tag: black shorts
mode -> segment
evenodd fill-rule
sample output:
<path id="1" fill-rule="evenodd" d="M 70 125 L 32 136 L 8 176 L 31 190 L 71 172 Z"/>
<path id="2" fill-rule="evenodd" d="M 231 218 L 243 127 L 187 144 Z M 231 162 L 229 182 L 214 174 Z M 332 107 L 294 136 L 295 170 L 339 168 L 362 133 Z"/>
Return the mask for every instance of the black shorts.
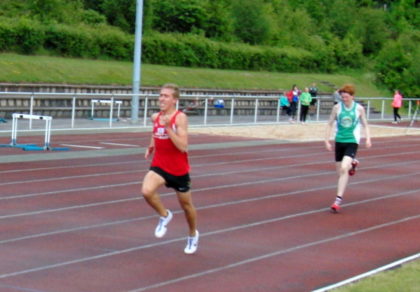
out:
<path id="1" fill-rule="evenodd" d="M 335 161 L 338 162 L 342 161 L 343 157 L 345 156 L 349 156 L 354 159 L 356 155 L 358 147 L 358 144 L 356 143 L 344 143 L 336 142 L 335 145 Z"/>
<path id="2" fill-rule="evenodd" d="M 162 177 L 165 181 L 165 183 L 166 187 L 175 189 L 178 192 L 183 192 L 181 193 L 187 192 L 190 190 L 191 184 L 189 173 L 186 174 L 181 176 L 175 176 L 170 174 L 158 167 L 150 167 L 150 170 L 153 171 Z"/>

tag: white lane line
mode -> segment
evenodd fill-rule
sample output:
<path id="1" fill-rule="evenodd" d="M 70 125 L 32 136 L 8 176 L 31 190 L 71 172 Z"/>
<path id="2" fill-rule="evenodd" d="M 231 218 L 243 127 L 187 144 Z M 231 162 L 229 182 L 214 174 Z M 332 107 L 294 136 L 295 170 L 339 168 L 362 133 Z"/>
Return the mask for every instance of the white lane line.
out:
<path id="1" fill-rule="evenodd" d="M 76 205 L 72 206 L 53 209 L 47 209 L 29 212 L 14 214 L 0 216 L 0 220 L 18 217 L 27 216 L 38 215 L 46 213 L 57 212 L 81 208 L 86 208 L 112 204 L 117 203 L 121 203 L 140 199 L 140 195 L 135 197 L 123 199 L 107 201 L 95 203 Z M 318 172 L 313 174 L 301 175 L 286 177 L 266 179 L 254 181 L 249 181 L 241 183 L 236 183 L 228 185 L 224 185 L 208 187 L 201 188 L 195 190 L 195 194 L 197 192 L 209 190 L 222 189 L 248 185 L 263 184 L 273 182 L 293 179 L 300 178 L 304 178 L 320 176 L 325 175 L 331 173 L 331 171 L 326 172 Z M 349 185 L 357 185 L 362 183 L 366 183 L 378 181 L 383 181 L 382 177 L 351 183 Z M 412 173 L 388 177 L 388 179 L 415 176 L 420 175 L 420 171 L 415 173 Z M 163 197 L 170 196 L 174 194 L 169 192 L 161 195 Z M 335 185 L 332 185 L 327 188 L 335 188 Z M 131 184 L 140 183 L 138 182 L 131 182 Z M 48 192 L 51 193 L 56 194 L 57 192 Z M 126 185 L 130 183 L 121 184 L 121 185 Z M 102 186 L 103 189 L 106 186 Z"/>
<path id="2" fill-rule="evenodd" d="M 230 264 L 216 268 L 211 269 L 182 277 L 175 278 L 171 280 L 161 282 L 151 285 L 128 291 L 131 292 L 139 292 L 161 287 L 198 277 L 204 276 L 233 268 L 247 264 L 263 260 L 288 253 L 294 252 L 298 250 L 323 244 L 338 240 L 344 239 L 349 237 L 354 236 L 384 228 L 401 223 L 420 218 L 420 215 L 416 215 L 414 216 L 406 217 L 401 219 L 392 221 L 385 223 L 376 225 L 366 228 L 351 232 L 337 236 L 335 236 L 321 240 L 311 242 L 285 249 L 269 253 L 259 256 L 250 258 Z"/>
<path id="3" fill-rule="evenodd" d="M 314 292 L 322 292 L 329 291 L 336 288 L 355 282 L 378 273 L 384 271 L 391 269 L 408 262 L 415 260 L 420 257 L 420 253 L 418 253 L 413 255 L 393 262 L 389 264 L 370 271 L 356 276 L 337 283 L 324 287 L 311 291 Z"/>
<path id="4" fill-rule="evenodd" d="M 18 169 L 4 170 L 0 171 L 0 174 L 9 173 L 25 172 L 34 171 L 38 171 L 54 169 L 61 169 L 74 168 L 74 165 L 62 165 L 60 166 L 45 167 L 22 169 Z M 82 164 L 76 166 L 82 168 L 86 167 L 103 166 L 107 166 L 127 164 L 131 164 L 146 163 L 147 161 L 139 159 L 135 160 L 116 162 L 94 163 Z M 233 151 L 229 153 L 221 153 L 201 155 L 189 155 L 190 160 L 191 160 L 209 157 L 230 156 L 236 156 L 239 154 L 255 154 L 255 150 L 251 151 Z M 412 151 L 410 152 L 405 152 L 396 154 L 394 153 L 378 155 L 370 155 L 366 157 L 363 157 L 363 161 L 370 160 L 375 160 L 376 158 L 391 157 L 398 155 L 405 154 L 415 154 L 420 151 Z M 258 153 L 268 153 L 287 152 L 293 150 L 290 148 L 286 148 L 282 147 L 282 148 L 262 150 L 258 150 Z M 277 159 L 302 157 L 302 154 L 298 154 L 294 155 L 276 156 L 275 157 Z M 313 156 L 320 157 L 320 153 L 312 152 L 310 151 L 310 154 L 304 154 L 303 157 L 308 156 L 308 157 Z M 192 167 L 204 167 L 210 164 L 203 163 L 197 164 L 193 162 Z M 321 148 L 317 146 L 318 147 L 309 147 L 305 148 L 307 152 L 308 150 Z M 324 157 L 330 157 L 328 152 L 324 152 Z M 246 161 L 240 160 L 236 160 L 235 163 L 245 162 Z M 272 160 L 273 157 L 267 157 L 266 160 Z M 223 162 L 226 164 L 232 164 L 232 162 Z M 402 146 L 398 146 L 399 151 Z M 386 147 L 389 149 L 393 147 Z M 258 160 L 262 160 L 260 157 Z"/>
<path id="5" fill-rule="evenodd" d="M 96 149 L 104 149 L 104 147 L 92 146 L 82 145 L 66 144 L 61 144 L 61 146 L 71 147 L 78 148 Z"/>
<path id="6" fill-rule="evenodd" d="M 107 142 L 98 142 L 101 144 L 115 146 L 133 147 L 140 147 L 140 145 L 128 144 L 119 143 Z"/>
<path id="7" fill-rule="evenodd" d="M 152 215 L 147 216 L 105 223 L 73 228 L 64 230 L 60 230 L 44 233 L 37 234 L 15 238 L 6 239 L 0 241 L 0 244 L 8 243 L 23 240 L 70 232 L 79 231 L 94 228 L 99 228 L 114 225 L 127 223 L 135 221 L 140 221 L 154 218 L 156 217 Z M 321 187 L 306 189 L 284 193 L 275 194 L 232 201 L 213 204 L 205 206 L 197 207 L 197 211 L 207 209 L 224 207 L 232 205 L 235 205 L 263 200 L 271 199 L 293 195 L 303 194 L 309 192 L 319 191 L 329 189 L 333 189 L 336 187 L 334 186 Z M 390 194 L 359 201 L 343 204 L 343 206 L 352 206 L 391 198 L 413 194 L 419 192 L 416 190 L 410 190 L 408 191 Z M 267 220 L 263 223 L 269 223 L 292 218 L 304 215 L 325 211 L 325 209 L 320 209 L 318 210 L 305 212 Z M 174 214 L 182 213 L 184 211 L 178 210 L 173 210 Z M 129 200 L 140 200 L 141 197 L 130 198 Z M 172 193 L 166 193 L 165 196 L 172 195 Z M 366 181 L 369 183 L 372 181 Z"/>
<path id="8" fill-rule="evenodd" d="M 360 234 L 412 220 L 420 218 L 420 214 L 377 225 L 340 235 L 317 241 L 312 242 L 286 249 L 251 258 L 228 265 L 179 278 L 159 283 L 132 291 L 143 291 L 149 289 L 163 286 L 177 282 L 205 275 L 221 271 L 268 258 L 305 248 L 333 241 Z M 96 255 L 54 264 L 9 273 L 1 274 L 0 279 L 2 279 L 45 270 L 71 265 L 104 258 L 136 251 L 144 249 L 168 244 L 185 240 L 185 237 L 173 239 L 134 247 L 106 253 Z M 236 230 L 248 228 L 285 219 L 281 218 L 276 218 L 228 228 L 205 233 L 201 235 L 202 237 L 229 232 Z M 327 208 L 315 210 L 291 215 L 285 217 L 291 218 L 319 212 L 325 212 Z"/>
<path id="9" fill-rule="evenodd" d="M 69 189 L 48 191 L 44 192 L 24 194 L 20 195 L 8 195 L 0 196 L 0 200 L 19 199 L 27 198 L 31 197 L 51 195 L 79 191 L 101 189 L 108 187 L 115 187 L 127 185 L 139 184 L 142 182 L 140 181 L 130 181 L 123 184 L 110 184 L 97 186 L 93 186 Z M 250 169 L 250 168 L 239 171 L 233 171 L 209 173 L 193 176 L 193 179 L 214 176 L 225 176 L 231 174 L 235 174 L 271 170 L 280 170 L 284 168 L 297 167 L 312 166 L 320 164 L 324 164 L 324 162 L 312 162 L 310 163 L 305 163 L 289 165 L 283 165 L 271 167 L 266 167 Z M 380 165 L 380 167 L 366 167 L 363 169 L 369 169 L 388 168 L 402 165 L 406 166 L 412 164 L 417 164 L 419 160 L 412 160 L 409 162 L 400 162 Z M 224 185 L 220 186 L 215 186 L 193 190 L 195 192 L 212 189 L 219 189 L 224 187 Z M 292 176 L 288 177 L 274 178 L 281 180 L 294 179 L 304 177 L 304 176 Z M 310 173 L 305 176 L 317 176 L 315 175 L 333 173 L 335 172 L 332 170 L 328 172 L 316 173 Z M 262 181 L 250 181 L 246 182 L 247 185 L 253 183 L 261 183 L 268 182 L 264 180 Z M 94 174 L 93 176 L 107 175 L 115 173 L 104 173 L 102 174 Z M 231 184 L 226 187 L 236 187 L 243 185 Z M 128 171 L 127 174 L 133 173 L 138 171 Z M 22 181 L 18 183 L 26 183 Z"/>

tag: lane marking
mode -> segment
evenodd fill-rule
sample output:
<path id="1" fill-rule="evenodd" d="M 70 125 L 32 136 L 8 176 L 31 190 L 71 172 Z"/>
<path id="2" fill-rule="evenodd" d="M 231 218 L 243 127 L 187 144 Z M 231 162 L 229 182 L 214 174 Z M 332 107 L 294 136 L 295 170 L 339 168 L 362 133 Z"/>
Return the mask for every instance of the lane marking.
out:
<path id="1" fill-rule="evenodd" d="M 249 151 L 235 151 L 237 150 L 226 153 L 221 153 L 197 155 L 188 155 L 191 160 L 202 158 L 225 156 L 236 156 L 239 154 L 255 154 L 255 150 Z M 18 169 L 4 170 L 0 171 L 0 173 L 13 173 L 31 171 L 35 171 L 55 169 L 59 169 L 74 168 L 75 166 L 64 165 L 64 166 L 45 167 L 22 169 Z M 77 165 L 77 167 L 88 167 L 101 166 L 116 165 L 129 164 L 148 163 L 148 161 L 139 159 L 134 161 L 108 162 L 104 163 L 84 164 Z M 416 154 L 420 151 L 411 151 L 409 152 L 384 154 L 378 155 L 370 155 L 366 157 L 362 157 L 364 161 L 368 160 L 372 160 L 376 158 L 388 157 L 392 157 L 396 155 L 407 154 Z M 285 147 L 272 149 L 258 150 L 259 153 L 266 153 L 287 152 L 291 150 L 296 150 L 296 148 L 286 148 Z M 302 157 L 302 155 L 315 156 L 319 157 L 321 154 L 312 152 L 309 154 L 301 154 L 281 156 L 276 156 L 276 159 Z M 314 146 L 305 148 L 306 151 L 314 149 L 320 149 L 321 147 L 317 146 Z M 208 165 L 204 163 L 199 164 L 192 164 L 193 167 L 202 167 Z M 401 151 L 401 146 L 396 146 L 394 147 L 387 147 L 387 149 L 393 148 L 397 148 Z M 328 152 L 324 151 L 324 157 L 330 157 Z M 268 157 L 264 159 L 270 160 L 274 159 L 273 157 Z M 244 162 L 246 161 L 241 160 L 237 160 L 233 162 Z M 225 162 L 225 164 L 231 164 L 232 162 Z M 259 158 L 260 161 L 265 158 Z M 374 144 L 377 145 L 378 143 Z"/>
<path id="2" fill-rule="evenodd" d="M 381 224 L 376 225 L 366 228 L 355 231 L 321 240 L 311 242 L 285 249 L 276 251 L 259 256 L 250 258 L 230 264 L 223 266 L 192 274 L 182 277 L 175 278 L 171 280 L 161 282 L 140 288 L 131 290 L 128 292 L 139 292 L 161 287 L 187 280 L 223 271 L 228 269 L 235 268 L 239 266 L 252 263 L 273 257 L 296 251 L 302 249 L 335 241 L 358 235 L 365 233 L 394 225 L 412 220 L 420 219 L 420 213 L 419 215 L 411 216 Z"/>
<path id="3" fill-rule="evenodd" d="M 231 171 L 223 172 L 207 173 L 199 175 L 192 176 L 193 179 L 204 177 L 215 176 L 224 176 L 230 174 L 253 172 L 259 171 L 280 169 L 293 167 L 312 166 L 310 165 L 324 164 L 325 162 L 317 160 L 319 162 L 314 162 L 297 164 L 285 165 L 266 167 L 261 167 L 250 169 L 250 168 L 239 171 Z M 19 181 L 10 182 L 4 183 L 0 183 L 0 186 L 4 185 L 8 185 L 28 183 L 69 179 L 90 177 L 120 174 L 129 174 L 138 172 L 138 170 L 131 170 L 127 171 L 113 172 L 108 172 L 95 174 L 75 176 L 68 176 L 45 179 L 39 179 Z M 52 193 L 56 193 L 71 192 L 73 189 L 66 189 L 64 190 L 55 190 L 55 192 L 34 193 L 30 194 L 20 195 L 10 195 L 0 196 L 0 200 L 4 200 L 24 198 L 46 195 L 51 195 Z M 420 160 L 410 160 L 410 162 L 399 162 L 386 164 L 382 164 L 380 168 L 394 166 L 416 164 Z M 364 169 L 376 169 L 379 167 L 372 166 L 370 167 L 364 167 Z M 87 187 L 87 189 L 93 189 L 96 187 Z M 79 188 L 76 190 L 83 190 L 83 188 Z M 136 183 L 134 182 L 127 182 L 130 183 Z"/>
<path id="4" fill-rule="evenodd" d="M 98 142 L 101 144 L 115 146 L 133 147 L 140 147 L 140 145 L 128 144 L 119 143 L 107 142 Z"/>
<path id="5" fill-rule="evenodd" d="M 67 144 L 59 144 L 62 146 L 69 147 L 80 148 L 95 149 L 104 149 L 104 147 L 91 146 L 83 145 Z"/>
<path id="6" fill-rule="evenodd" d="M 314 290 L 311 292 L 323 292 L 327 291 L 346 285 L 360 280 L 371 276 L 383 271 L 385 271 L 406 263 L 417 259 L 420 258 L 420 253 L 418 253 L 413 255 L 393 262 L 389 264 L 370 271 L 345 280 L 325 287 Z"/>
<path id="7" fill-rule="evenodd" d="M 377 225 L 340 235 L 321 240 L 316 241 L 269 253 L 260 256 L 254 257 L 231 264 L 182 277 L 167 281 L 162 282 L 135 290 L 131 292 L 139 291 L 143 291 L 148 289 L 155 288 L 194 278 L 236 267 L 242 265 L 247 264 L 283 254 L 296 251 L 297 250 L 322 244 L 360 234 L 401 223 L 420 218 L 420 214 Z M 182 237 L 156 243 L 152 243 L 134 247 L 111 252 L 96 255 L 44 266 L 9 273 L 1 274 L 0 279 L 2 279 L 37 272 L 85 262 L 122 254 L 133 252 L 152 247 L 160 246 L 186 240 Z M 209 236 L 246 228 L 252 227 L 277 221 L 285 220 L 282 217 L 266 220 L 219 230 L 202 234 L 201 236 Z M 329 208 L 324 208 L 322 209 L 314 210 L 298 214 L 294 214 L 286 217 L 294 217 L 321 212 L 325 212 Z"/>
<path id="8" fill-rule="evenodd" d="M 115 225 L 150 219 L 157 217 L 153 215 L 117 221 L 91 225 L 55 231 L 14 238 L 4 240 L 0 240 L 0 244 L 13 242 L 21 240 L 30 239 L 52 235 L 84 230 L 92 228 L 98 228 Z M 307 192 L 311 192 L 335 188 L 335 186 L 329 186 L 327 187 L 324 186 L 320 187 L 307 189 L 285 193 L 273 194 L 264 196 L 219 203 L 205 206 L 197 207 L 197 210 L 202 210 L 246 203 L 288 196 L 293 195 L 303 194 Z M 410 191 L 401 192 L 377 197 L 359 201 L 343 204 L 343 206 L 352 206 L 395 197 L 409 195 L 418 192 L 418 190 L 408 190 Z M 300 216 L 324 211 L 324 208 L 318 210 L 284 216 L 285 217 L 276 218 L 273 222 L 280 220 L 288 219 Z M 173 210 L 173 214 L 183 213 L 183 210 Z M 138 200 L 143 199 L 140 197 L 136 197 L 128 200 Z M 167 193 L 162 195 L 165 196 L 172 195 L 172 193 Z M 268 221 L 264 221 L 264 223 L 271 223 L 272 218 Z M 373 181 L 366 181 L 366 183 L 370 183 Z M 363 181 L 359 184 L 365 183 Z"/>
<path id="9" fill-rule="evenodd" d="M 12 214 L 0 216 L 0 220 L 18 217 L 36 215 L 48 213 L 64 211 L 76 209 L 94 207 L 119 203 L 127 202 L 135 200 L 139 200 L 141 199 L 140 195 L 135 197 L 117 200 L 106 201 L 94 203 L 87 204 L 75 205 L 69 207 L 65 207 L 52 209 L 47 209 L 41 210 L 22 213 Z M 219 189 L 230 188 L 234 187 L 258 184 L 264 184 L 268 183 L 299 178 L 305 178 L 329 174 L 332 172 L 317 172 L 319 173 L 304 175 L 267 179 L 256 181 L 249 181 L 241 183 L 209 187 L 202 188 L 195 190 L 195 193 L 202 191 Z M 348 185 L 356 185 L 362 183 L 379 181 L 383 181 L 383 177 L 377 178 L 351 183 Z M 394 178 L 400 178 L 405 177 L 416 176 L 420 174 L 420 172 L 413 173 L 389 177 L 387 179 Z M 161 197 L 172 196 L 175 194 L 167 192 L 161 195 Z M 336 188 L 335 184 L 330 186 L 326 188 Z M 302 191 L 295 191 L 300 193 Z M 125 183 L 120 185 L 126 185 Z M 51 193 L 57 193 L 56 191 Z"/>

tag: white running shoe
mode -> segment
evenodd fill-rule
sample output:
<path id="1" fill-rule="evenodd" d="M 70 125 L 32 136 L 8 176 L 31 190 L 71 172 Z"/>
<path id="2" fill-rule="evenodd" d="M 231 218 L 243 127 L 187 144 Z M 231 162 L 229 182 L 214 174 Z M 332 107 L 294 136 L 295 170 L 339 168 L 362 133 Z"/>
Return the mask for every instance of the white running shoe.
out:
<path id="1" fill-rule="evenodd" d="M 157 238 L 161 238 L 166 234 L 167 228 L 166 226 L 168 225 L 171 220 L 172 220 L 173 216 L 172 212 L 169 210 L 167 210 L 168 215 L 165 217 L 161 217 L 159 218 L 159 222 L 155 230 L 155 235 Z"/>
<path id="2" fill-rule="evenodd" d="M 196 232 L 195 236 L 191 237 L 192 236 L 188 236 L 187 240 L 187 244 L 184 250 L 184 253 L 187 254 L 191 254 L 195 253 L 198 247 L 199 237 L 199 233 L 197 229 Z"/>

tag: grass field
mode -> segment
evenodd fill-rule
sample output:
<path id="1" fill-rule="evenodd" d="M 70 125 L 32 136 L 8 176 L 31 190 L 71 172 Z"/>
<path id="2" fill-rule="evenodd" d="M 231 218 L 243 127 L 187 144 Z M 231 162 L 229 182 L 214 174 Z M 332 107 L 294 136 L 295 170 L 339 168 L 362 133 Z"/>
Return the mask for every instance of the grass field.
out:
<path id="1" fill-rule="evenodd" d="M 143 64 L 141 72 L 141 86 L 157 86 L 169 82 L 175 82 L 182 87 L 193 88 L 250 89 L 289 90 L 293 84 L 297 84 L 302 89 L 316 81 L 318 87 L 321 92 L 332 92 L 333 88 L 329 84 L 340 86 L 345 83 L 352 83 L 356 85 L 358 95 L 367 97 L 378 96 L 390 96 L 389 92 L 379 90 L 374 84 L 372 74 L 361 72 L 350 72 L 339 74 L 297 73 L 283 73 L 225 70 L 176 67 L 172 67 L 157 65 Z M 27 83 L 89 84 L 120 85 L 132 85 L 133 64 L 129 62 L 78 59 L 44 56 L 28 56 L 5 53 L 1 53 L 0 58 L 0 82 Z"/>
<path id="2" fill-rule="evenodd" d="M 420 291 L 420 260 L 416 260 L 416 261 L 405 264 L 400 267 L 393 270 L 383 272 L 355 283 L 333 290 L 339 292 L 413 292 Z"/>

